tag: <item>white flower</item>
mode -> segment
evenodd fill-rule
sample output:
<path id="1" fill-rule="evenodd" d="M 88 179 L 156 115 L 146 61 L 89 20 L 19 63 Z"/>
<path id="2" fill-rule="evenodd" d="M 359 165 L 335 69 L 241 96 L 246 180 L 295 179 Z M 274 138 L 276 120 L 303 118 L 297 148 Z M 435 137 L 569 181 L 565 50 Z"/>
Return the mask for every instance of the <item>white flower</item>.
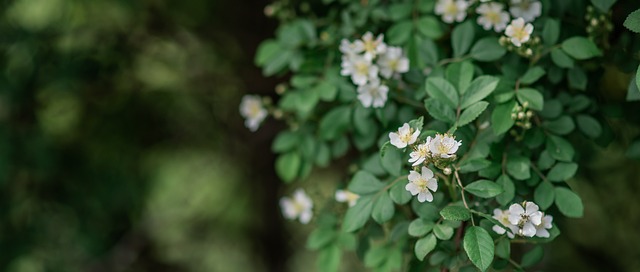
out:
<path id="1" fill-rule="evenodd" d="M 390 143 L 398 148 L 404 148 L 408 145 L 415 143 L 420 133 L 420 130 L 414 130 L 410 127 L 408 123 L 404 123 L 404 124 L 397 132 L 393 132 L 389 133 Z"/>
<path id="2" fill-rule="evenodd" d="M 347 190 L 337 190 L 335 194 L 335 197 L 336 201 L 341 202 L 348 202 L 349 207 L 351 207 L 355 205 L 360 196 L 351 192 Z"/>
<path id="3" fill-rule="evenodd" d="M 497 225 L 492 226 L 492 230 L 497 233 L 501 235 L 505 233 L 506 233 L 509 238 L 514 238 L 518 230 L 518 227 L 510 223 L 508 219 L 509 217 L 509 211 L 507 210 L 494 209 L 494 214 L 493 218 L 499 221 L 501 224 L 510 229 L 510 231 L 508 231 L 501 226 Z"/>
<path id="4" fill-rule="evenodd" d="M 372 64 L 371 60 L 361 56 L 357 55 L 342 55 L 342 65 L 341 75 L 346 76 L 351 75 L 353 83 L 360 86 L 365 84 L 371 79 L 377 78 L 378 72 L 378 67 Z"/>
<path id="5" fill-rule="evenodd" d="M 377 108 L 383 107 L 387 100 L 387 96 L 389 89 L 386 85 L 381 85 L 379 80 L 377 78 L 372 80 L 367 84 L 358 86 L 357 90 L 358 94 L 357 98 L 358 98 L 364 107 L 368 108 L 372 107 Z"/>
<path id="6" fill-rule="evenodd" d="M 492 2 L 490 3 L 484 3 L 479 6 L 475 11 L 482 16 L 478 16 L 477 22 L 486 30 L 493 28 L 496 32 L 500 32 L 504 30 L 510 18 L 509 14 L 505 11 L 503 11 L 503 5 L 499 3 Z"/>
<path id="7" fill-rule="evenodd" d="M 408 177 L 409 183 L 404 188 L 413 195 L 417 195 L 418 201 L 421 202 L 426 202 L 424 201 L 433 202 L 433 196 L 430 191 L 436 192 L 438 187 L 436 178 L 434 178 L 434 174 L 429 168 L 422 166 L 422 174 L 415 171 L 411 171 Z"/>
<path id="8" fill-rule="evenodd" d="M 512 204 L 509 208 L 509 222 L 514 225 L 517 225 L 519 228 L 518 234 L 522 236 L 531 237 L 536 236 L 536 225 L 540 225 L 541 223 L 543 213 L 539 211 L 539 207 L 532 202 L 526 202 L 524 207 L 520 204 Z"/>
<path id="9" fill-rule="evenodd" d="M 401 74 L 407 72 L 409 69 L 409 59 L 403 56 L 403 50 L 398 47 L 388 47 L 386 52 L 378 58 L 377 64 L 379 65 L 380 69 L 380 74 L 387 79 L 391 77 L 394 73 Z"/>
<path id="10" fill-rule="evenodd" d="M 283 212 L 284 217 L 290 220 L 295 220 L 297 217 L 302 224 L 307 224 L 311 220 L 312 216 L 312 212 L 313 204 L 312 200 L 308 197 L 302 189 L 297 189 L 294 193 L 292 198 L 284 197 L 280 199 L 280 205 Z"/>
<path id="11" fill-rule="evenodd" d="M 523 18 L 525 22 L 532 22 L 533 20 L 541 15 L 542 7 L 541 2 L 534 0 L 511 0 L 511 5 L 509 10 L 513 16 L 513 17 L 517 18 L 519 17 Z"/>
<path id="12" fill-rule="evenodd" d="M 342 39 L 339 48 L 340 52 L 348 56 L 354 55 L 357 53 L 355 44 L 350 42 L 346 39 Z"/>
<path id="13" fill-rule="evenodd" d="M 354 47 L 356 53 L 364 52 L 364 58 L 369 60 L 373 60 L 378 54 L 383 54 L 386 50 L 386 45 L 383 41 L 384 35 L 380 33 L 374 41 L 372 32 L 366 32 L 362 37 L 362 39 L 354 41 Z"/>
<path id="14" fill-rule="evenodd" d="M 539 237 L 546 238 L 550 237 L 550 234 L 547 229 L 551 229 L 552 228 L 552 224 L 553 218 L 551 215 L 544 215 L 541 219 L 541 223 L 538 225 L 536 225 L 536 232 L 535 236 Z"/>
<path id="15" fill-rule="evenodd" d="M 456 141 L 455 138 L 447 134 L 441 135 L 443 134 L 437 134 L 435 138 L 431 140 L 429 148 L 432 154 L 432 156 L 436 157 L 438 156 L 442 158 L 449 158 L 453 156 L 461 145 L 461 141 Z"/>
<path id="16" fill-rule="evenodd" d="M 464 20 L 466 16 L 466 10 L 469 5 L 466 1 L 462 0 L 438 0 L 435 7 L 435 13 L 442 16 L 442 20 L 447 23 L 452 23 L 455 21 L 460 22 Z"/>
<path id="17" fill-rule="evenodd" d="M 260 97 L 255 95 L 244 95 L 239 107 L 241 115 L 245 118 L 245 126 L 252 131 L 256 131 L 260 125 L 262 121 L 266 118 L 267 114 L 267 110 L 263 107 L 262 102 Z"/>
<path id="18" fill-rule="evenodd" d="M 411 166 L 416 166 L 422 163 L 427 159 L 430 154 L 429 153 L 429 147 L 431 140 L 431 136 L 427 137 L 426 142 L 422 144 L 419 144 L 415 150 L 415 151 L 411 152 L 409 162 L 414 164 Z"/>
<path id="19" fill-rule="evenodd" d="M 526 43 L 530 39 L 533 29 L 533 25 L 528 22 L 525 26 L 525 21 L 521 17 L 516 19 L 512 20 L 510 24 L 506 27 L 505 34 L 509 37 L 511 42 L 517 47 L 521 47 L 522 43 Z"/>

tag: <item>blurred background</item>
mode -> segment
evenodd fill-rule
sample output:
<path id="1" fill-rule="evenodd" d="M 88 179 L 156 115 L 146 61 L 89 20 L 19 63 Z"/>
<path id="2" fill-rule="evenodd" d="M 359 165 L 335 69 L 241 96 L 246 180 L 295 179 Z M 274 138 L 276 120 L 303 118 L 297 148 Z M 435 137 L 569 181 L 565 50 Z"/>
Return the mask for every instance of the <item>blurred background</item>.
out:
<path id="1" fill-rule="evenodd" d="M 288 191 L 275 176 L 269 142 L 283 125 L 269 118 L 256 133 L 248 132 L 237 110 L 242 94 L 251 93 L 275 97 L 274 86 L 287 78 L 264 78 L 252 59 L 259 42 L 272 36 L 278 21 L 266 18 L 263 12 L 268 0 L 222 1 L 196 0 L 180 1 L 140 0 L 17 0 L 0 3 L 0 46 L 2 50 L 0 84 L 0 271 L 23 272 L 60 271 L 314 271 L 316 254 L 303 249 L 309 227 L 282 220 L 277 200 Z M 625 147 L 640 130 L 623 121 L 622 115 L 638 124 L 638 111 L 629 106 L 609 122 L 622 137 L 608 146 L 584 148 L 581 164 L 584 175 L 571 183 L 585 200 L 585 219 L 558 221 L 564 234 L 547 247 L 544 264 L 547 270 L 614 271 L 640 271 L 640 231 L 640 164 L 624 156 Z M 332 168 L 313 170 L 312 179 L 334 183 L 338 180 Z M 345 271 L 363 270 L 353 256 L 345 256 Z M 313 181 L 301 183 L 303 187 L 312 185 Z"/>

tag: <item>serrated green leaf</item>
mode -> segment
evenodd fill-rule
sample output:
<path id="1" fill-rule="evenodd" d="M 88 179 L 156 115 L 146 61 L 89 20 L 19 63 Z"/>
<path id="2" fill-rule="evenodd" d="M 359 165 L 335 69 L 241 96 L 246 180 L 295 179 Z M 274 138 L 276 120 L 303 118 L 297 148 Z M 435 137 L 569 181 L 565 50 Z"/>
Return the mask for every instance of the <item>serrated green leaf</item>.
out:
<path id="1" fill-rule="evenodd" d="M 380 193 L 374 204 L 374 207 L 372 212 L 372 216 L 375 221 L 380 224 L 384 223 L 392 218 L 395 212 L 395 207 L 387 191 Z"/>
<path id="2" fill-rule="evenodd" d="M 364 171 L 358 171 L 353 177 L 351 181 L 348 186 L 348 190 L 356 194 L 360 195 L 364 195 L 376 193 L 384 188 L 385 184 L 381 182 L 374 176 L 368 172 Z"/>
<path id="3" fill-rule="evenodd" d="M 439 20 L 432 16 L 427 15 L 421 17 L 417 22 L 417 28 L 419 32 L 423 35 L 428 38 L 435 39 L 439 39 L 444 33 Z"/>
<path id="4" fill-rule="evenodd" d="M 585 37 L 578 36 L 574 36 L 562 42 L 561 47 L 564 52 L 574 58 L 579 60 L 583 60 L 599 56 L 603 55 L 602 54 L 595 43 Z"/>
<path id="5" fill-rule="evenodd" d="M 479 158 L 475 159 L 465 160 L 461 162 L 459 171 L 460 173 L 464 173 L 475 172 L 486 168 L 490 166 L 492 162 L 485 159 Z"/>
<path id="6" fill-rule="evenodd" d="M 513 177 L 518 180 L 525 180 L 530 178 L 530 162 L 527 157 L 519 156 L 509 156 L 507 159 L 506 169 L 509 174 Z"/>
<path id="7" fill-rule="evenodd" d="M 491 76 L 480 76 L 473 80 L 465 92 L 461 100 L 460 107 L 464 109 L 472 105 L 490 95 L 496 88 L 499 82 L 499 78 Z"/>
<path id="8" fill-rule="evenodd" d="M 574 155 L 575 151 L 573 147 L 570 142 L 569 142 L 563 138 L 559 137 L 560 136 L 548 135 L 546 149 L 553 158 L 560 161 L 571 162 Z"/>
<path id="9" fill-rule="evenodd" d="M 342 227 L 343 230 L 347 232 L 352 232 L 357 230 L 363 227 L 366 223 L 370 217 L 373 209 L 373 194 L 368 196 L 361 196 L 358 200 L 354 206 L 350 207 L 345 215 Z"/>
<path id="10" fill-rule="evenodd" d="M 450 205 L 445 207 L 440 211 L 440 215 L 445 219 L 447 220 L 458 221 L 465 221 L 470 219 L 471 218 L 471 214 L 467 208 L 459 206 Z"/>
<path id="11" fill-rule="evenodd" d="M 448 240 L 452 238 L 453 237 L 454 231 L 452 227 L 447 225 L 441 224 L 436 224 L 433 229 L 433 234 L 439 239 L 445 241 L 443 240 Z"/>
<path id="12" fill-rule="evenodd" d="M 454 110 L 442 102 L 438 100 L 433 98 L 425 99 L 425 107 L 429 114 L 435 119 L 446 122 L 452 124 L 455 122 L 456 116 Z"/>
<path id="13" fill-rule="evenodd" d="M 568 217 L 575 218 L 579 218 L 583 216 L 583 210 L 584 210 L 581 198 L 579 196 L 569 189 L 564 187 L 555 187 L 555 201 L 556 205 L 562 214 Z"/>
<path id="14" fill-rule="evenodd" d="M 494 182 L 487 180 L 479 180 L 471 183 L 465 186 L 465 191 L 482 198 L 489 198 L 494 197 L 504 192 L 504 189 L 498 184 Z"/>
<path id="15" fill-rule="evenodd" d="M 559 182 L 567 180 L 574 176 L 579 166 L 575 163 L 571 163 L 561 162 L 557 164 L 548 172 L 547 178 L 551 181 Z"/>
<path id="16" fill-rule="evenodd" d="M 476 267 L 482 271 L 485 271 L 492 263 L 494 256 L 494 249 L 495 251 L 493 240 L 486 230 L 480 227 L 474 226 L 470 226 L 465 233 L 463 241 L 463 247 L 469 258 Z"/>
<path id="17" fill-rule="evenodd" d="M 433 222 L 420 218 L 414 220 L 409 224 L 408 231 L 409 235 L 416 237 L 421 237 L 432 231 L 434 224 Z"/>
<path id="18" fill-rule="evenodd" d="M 543 109 L 544 105 L 544 101 L 543 96 L 538 90 L 531 88 L 520 88 L 516 93 L 516 95 L 521 104 L 525 102 L 528 102 L 529 108 L 539 111 Z"/>
<path id="19" fill-rule="evenodd" d="M 452 39 L 453 57 L 460 57 L 466 53 L 469 49 L 473 41 L 475 33 L 474 31 L 474 27 L 472 22 L 468 20 L 461 24 L 455 27 L 452 32 Z"/>
<path id="20" fill-rule="evenodd" d="M 497 60 L 501 58 L 506 54 L 506 50 L 503 46 L 499 44 L 498 39 L 494 37 L 485 37 L 474 44 L 471 50 L 470 54 L 472 58 L 478 61 L 486 62 L 493 61 Z"/>
<path id="21" fill-rule="evenodd" d="M 640 33 L 640 9 L 638 9 L 629 14 L 625 20 L 623 24 L 626 28 L 636 33 Z"/>
<path id="22" fill-rule="evenodd" d="M 534 199 L 535 203 L 539 205 L 539 206 L 543 211 L 550 207 L 553 202 L 555 197 L 555 193 L 553 185 L 549 182 L 543 180 L 536 188 L 534 192 Z"/>
<path id="23" fill-rule="evenodd" d="M 428 77 L 425 83 L 426 91 L 429 96 L 443 103 L 452 108 L 457 108 L 459 101 L 458 93 L 453 85 L 443 78 L 439 77 Z"/>
<path id="24" fill-rule="evenodd" d="M 433 234 L 430 234 L 423 238 L 419 239 L 416 243 L 414 248 L 414 252 L 416 256 L 420 261 L 424 260 L 425 256 L 435 249 L 437 242 L 437 241 Z"/>
<path id="25" fill-rule="evenodd" d="M 502 175 L 497 179 L 496 183 L 501 186 L 504 190 L 502 193 L 497 196 L 496 197 L 497 202 L 503 206 L 508 204 L 512 201 L 515 196 L 515 187 L 512 180 L 507 176 L 509 175 Z"/>
<path id="26" fill-rule="evenodd" d="M 543 150 L 541 153 L 537 164 L 539 169 L 541 170 L 545 170 L 551 168 L 556 161 L 555 160 L 549 153 L 547 150 Z"/>
<path id="27" fill-rule="evenodd" d="M 521 84 L 531 84 L 535 82 L 540 78 L 546 74 L 545 70 L 539 66 L 535 66 L 530 68 L 529 69 L 520 79 Z"/>
<path id="28" fill-rule="evenodd" d="M 474 69 L 472 64 L 468 61 L 464 61 L 462 62 L 458 62 L 448 65 L 445 73 L 448 81 L 453 84 L 456 89 L 460 95 L 463 95 L 472 81 L 474 73 Z"/>
<path id="29" fill-rule="evenodd" d="M 475 120 L 486 109 L 489 104 L 489 103 L 484 101 L 480 101 L 465 109 L 461 114 L 457 124 L 460 128 L 461 127 Z"/>
<path id="30" fill-rule="evenodd" d="M 591 0 L 591 3 L 596 7 L 603 13 L 608 13 L 611 8 L 611 6 L 618 0 Z"/>

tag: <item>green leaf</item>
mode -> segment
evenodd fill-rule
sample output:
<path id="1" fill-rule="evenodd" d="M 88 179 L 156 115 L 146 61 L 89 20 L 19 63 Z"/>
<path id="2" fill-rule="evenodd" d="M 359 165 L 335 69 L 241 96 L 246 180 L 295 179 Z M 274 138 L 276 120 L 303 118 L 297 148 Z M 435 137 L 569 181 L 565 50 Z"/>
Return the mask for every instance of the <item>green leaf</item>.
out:
<path id="1" fill-rule="evenodd" d="M 535 67 L 528 68 L 530 69 L 520 78 L 520 82 L 523 84 L 531 84 L 535 82 L 539 79 L 546 74 L 545 70 L 539 66 L 535 66 Z"/>
<path id="2" fill-rule="evenodd" d="M 454 123 L 456 118 L 454 110 L 449 107 L 445 104 L 434 98 L 430 98 L 425 100 L 425 107 L 429 114 L 435 119 L 446 122 L 452 124 Z"/>
<path id="3" fill-rule="evenodd" d="M 403 19 L 405 19 L 411 15 L 412 7 L 412 5 L 408 3 L 401 3 L 397 4 L 394 4 L 390 5 L 388 9 L 389 13 L 389 16 L 391 20 L 396 21 Z"/>
<path id="4" fill-rule="evenodd" d="M 329 144 L 323 143 L 325 142 L 320 142 L 317 147 L 315 157 L 315 164 L 321 167 L 325 167 L 329 165 L 331 158 L 331 151 L 328 145 Z"/>
<path id="5" fill-rule="evenodd" d="M 555 203 L 561 213 L 568 217 L 575 218 L 579 218 L 583 216 L 583 210 L 584 210 L 582 201 L 580 197 L 568 188 L 562 187 L 555 187 Z"/>
<path id="6" fill-rule="evenodd" d="M 498 135 L 502 134 L 508 131 L 514 125 L 515 121 L 510 117 L 516 102 L 512 100 L 506 103 L 500 104 L 493 110 L 492 115 L 492 127 L 495 134 Z"/>
<path id="7" fill-rule="evenodd" d="M 432 16 L 427 15 L 420 18 L 417 22 L 417 28 L 419 32 L 423 35 L 428 38 L 435 39 L 439 39 L 444 33 L 439 20 Z"/>
<path id="8" fill-rule="evenodd" d="M 474 72 L 474 68 L 472 64 L 468 61 L 459 62 L 453 63 L 447 66 L 446 73 L 446 77 L 449 82 L 454 85 L 454 86 L 460 95 L 463 95 L 467 89 L 473 78 Z"/>
<path id="9" fill-rule="evenodd" d="M 542 39 L 545 45 L 547 46 L 551 46 L 555 44 L 558 40 L 560 32 L 560 24 L 558 20 L 554 19 L 548 18 L 545 23 L 544 27 L 542 30 Z"/>
<path id="10" fill-rule="evenodd" d="M 611 7 L 617 0 L 591 0 L 591 3 L 596 7 L 602 12 L 604 13 L 608 13 Z"/>
<path id="11" fill-rule="evenodd" d="M 574 66 L 574 60 L 566 54 L 560 49 L 558 48 L 554 48 L 551 52 L 551 58 L 554 64 L 555 64 L 559 67 L 564 68 L 573 68 Z"/>
<path id="12" fill-rule="evenodd" d="M 348 186 L 348 190 L 356 194 L 361 195 L 366 195 L 375 193 L 381 190 L 385 187 L 385 184 L 381 182 L 374 176 L 368 172 L 364 171 L 358 171 L 353 177 L 351 181 Z"/>
<path id="13" fill-rule="evenodd" d="M 640 9 L 639 9 L 635 11 L 628 15 L 623 24 L 626 28 L 636 33 L 640 33 Z"/>
<path id="14" fill-rule="evenodd" d="M 299 142 L 299 134 L 294 132 L 288 131 L 283 131 L 278 134 L 274 140 L 271 147 L 272 152 L 277 153 L 281 153 L 286 152 L 291 150 L 297 146 Z"/>
<path id="15" fill-rule="evenodd" d="M 515 196 L 515 187 L 512 180 L 510 179 L 508 175 L 502 175 L 497 179 L 496 183 L 501 186 L 504 190 L 502 193 L 495 197 L 497 201 L 500 205 L 504 205 L 503 206 L 508 204 L 512 201 Z"/>
<path id="16" fill-rule="evenodd" d="M 403 205 L 409 202 L 412 198 L 411 194 L 405 189 L 406 183 L 398 182 L 397 183 L 393 185 L 389 191 L 390 196 L 393 201 L 398 204 Z"/>
<path id="17" fill-rule="evenodd" d="M 463 111 L 458 121 L 457 126 L 461 127 L 471 122 L 477 118 L 486 109 L 489 104 L 488 102 L 483 101 L 479 101 Z"/>
<path id="18" fill-rule="evenodd" d="M 491 198 L 500 194 L 505 191 L 500 185 L 494 182 L 487 180 L 479 180 L 471 183 L 465 186 L 465 191 L 482 198 Z"/>
<path id="19" fill-rule="evenodd" d="M 447 220 L 458 221 L 465 221 L 470 219 L 471 218 L 471 214 L 467 208 L 459 206 L 450 205 L 445 207 L 440 211 L 440 215 L 445 219 Z"/>
<path id="20" fill-rule="evenodd" d="M 557 164 L 549 171 L 547 177 L 550 181 L 554 181 L 559 182 L 567 180 L 574 176 L 579 166 L 575 163 L 571 163 L 561 162 Z"/>
<path id="21" fill-rule="evenodd" d="M 439 239 L 445 241 L 443 240 L 448 240 L 452 238 L 453 236 L 454 231 L 452 227 L 447 225 L 441 224 L 436 224 L 433 230 L 433 234 Z"/>
<path id="22" fill-rule="evenodd" d="M 576 116 L 576 122 L 580 131 L 589 137 L 594 139 L 599 137 L 602 133 L 602 128 L 600 124 L 597 120 L 590 116 L 582 114 Z"/>
<path id="23" fill-rule="evenodd" d="M 288 66 L 295 56 L 295 52 L 287 49 L 281 49 L 276 51 L 273 56 L 269 57 L 265 64 L 263 67 L 263 75 L 267 76 L 271 76 L 281 71 Z"/>
<path id="24" fill-rule="evenodd" d="M 408 231 L 409 235 L 416 237 L 421 237 L 432 231 L 433 227 L 434 227 L 434 223 L 428 220 L 420 218 L 413 220 L 410 224 L 408 228 Z"/>
<path id="25" fill-rule="evenodd" d="M 317 266 L 319 267 L 319 271 L 333 272 L 338 271 L 340 264 L 340 260 L 342 255 L 342 251 L 339 247 L 335 245 L 331 245 L 324 249 L 319 252 L 317 262 Z"/>
<path id="26" fill-rule="evenodd" d="M 443 78 L 439 77 L 428 77 L 425 84 L 427 94 L 431 97 L 443 103 L 452 108 L 457 108 L 459 101 L 458 93 L 453 85 Z"/>
<path id="27" fill-rule="evenodd" d="M 484 62 L 495 61 L 503 57 L 506 53 L 506 49 L 500 45 L 497 38 L 493 37 L 487 37 L 479 40 L 472 48 L 470 54 L 473 59 Z"/>
<path id="28" fill-rule="evenodd" d="M 548 135 L 546 149 L 553 158 L 560 161 L 571 162 L 574 155 L 575 151 L 572 145 L 568 141 L 563 138 L 552 135 Z"/>
<path id="29" fill-rule="evenodd" d="M 566 40 L 562 42 L 561 47 L 564 52 L 574 58 L 579 60 L 583 60 L 599 56 L 603 55 L 602 54 L 594 42 L 590 40 L 585 37 L 576 36 Z"/>
<path id="30" fill-rule="evenodd" d="M 470 226 L 465 233 L 463 241 L 463 247 L 469 258 L 476 267 L 482 271 L 485 271 L 491 264 L 493 260 L 495 250 L 493 240 L 486 230 L 477 226 Z"/>
<path id="31" fill-rule="evenodd" d="M 395 212 L 395 208 L 393 203 L 387 192 L 380 192 L 379 196 L 375 202 L 372 214 L 373 219 L 378 223 L 381 224 L 391 219 Z"/>
<path id="32" fill-rule="evenodd" d="M 510 241 L 507 239 L 502 239 L 496 244 L 495 251 L 495 255 L 499 257 L 507 260 L 510 259 Z"/>
<path id="33" fill-rule="evenodd" d="M 324 101 L 333 101 L 335 98 L 337 94 L 338 90 L 337 86 L 328 81 L 324 81 L 315 86 L 314 91 L 318 94 L 320 99 Z"/>
<path id="34" fill-rule="evenodd" d="M 569 83 L 570 87 L 574 89 L 585 91 L 587 86 L 587 76 L 581 67 L 574 67 L 568 71 L 567 76 Z"/>
<path id="35" fill-rule="evenodd" d="M 509 174 L 513 177 L 518 180 L 525 180 L 530 178 L 530 162 L 527 157 L 519 156 L 509 156 L 507 159 L 506 169 Z"/>
<path id="36" fill-rule="evenodd" d="M 276 56 L 278 52 L 282 50 L 280 45 L 274 40 L 269 39 L 262 42 L 259 46 L 254 60 L 255 64 L 259 66 L 263 66 L 271 59 Z"/>
<path id="37" fill-rule="evenodd" d="M 553 185 L 549 182 L 545 181 L 541 181 L 534 191 L 534 200 L 536 204 L 538 204 L 541 209 L 544 210 L 548 209 L 553 203 L 555 197 L 555 193 Z"/>
<path id="38" fill-rule="evenodd" d="M 320 122 L 318 130 L 320 133 L 320 138 L 324 140 L 332 140 L 337 138 L 341 134 L 348 129 L 350 125 L 351 113 L 351 108 L 348 106 L 341 106 L 335 108 L 327 113 Z"/>
<path id="39" fill-rule="evenodd" d="M 460 108 L 464 109 L 470 106 L 483 99 L 492 93 L 496 88 L 500 79 L 492 76 L 480 76 L 473 80 L 470 85 L 464 93 L 462 98 Z"/>
<path id="40" fill-rule="evenodd" d="M 275 165 L 276 172 L 281 179 L 286 182 L 290 182 L 294 180 L 297 176 L 300 169 L 301 163 L 301 159 L 300 155 L 296 152 L 291 152 L 280 155 L 276 160 Z"/>
<path id="41" fill-rule="evenodd" d="M 364 263 L 366 267 L 374 268 L 383 265 L 385 261 L 387 258 L 389 252 L 389 248 L 384 246 L 374 246 L 376 247 L 371 247 L 366 253 L 364 257 Z"/>
<path id="42" fill-rule="evenodd" d="M 414 252 L 416 256 L 420 261 L 424 260 L 425 256 L 435 249 L 436 243 L 437 245 L 437 241 L 433 234 L 431 234 L 427 236 L 418 240 L 415 245 Z"/>
<path id="43" fill-rule="evenodd" d="M 401 159 L 402 155 L 402 151 L 396 148 L 391 149 L 386 151 L 384 155 L 381 159 L 382 167 L 390 174 L 394 176 L 401 176 L 402 166 L 403 160 Z"/>
<path id="44" fill-rule="evenodd" d="M 632 159 L 639 159 L 640 161 L 640 140 L 635 140 L 637 141 L 632 142 L 627 149 L 625 156 Z"/>
<path id="45" fill-rule="evenodd" d="M 453 57 L 460 57 L 466 53 L 469 49 L 473 41 L 475 33 L 473 24 L 469 19 L 463 23 L 455 27 L 452 32 L 452 39 Z"/>
<path id="46" fill-rule="evenodd" d="M 530 251 L 524 254 L 522 258 L 521 265 L 522 267 L 527 268 L 532 266 L 536 264 L 542 260 L 544 253 L 542 246 L 538 245 L 537 245 Z"/>
<path id="47" fill-rule="evenodd" d="M 636 83 L 636 87 L 637 87 L 639 91 L 640 89 L 640 66 L 639 66 L 636 72 L 636 75 L 635 79 Z"/>
<path id="48" fill-rule="evenodd" d="M 413 23 L 409 20 L 404 20 L 399 22 L 392 25 L 389 29 L 385 35 L 388 39 L 389 44 L 394 45 L 402 45 L 407 42 L 410 37 L 412 33 Z"/>
<path id="49" fill-rule="evenodd" d="M 555 160 L 549 153 L 547 150 L 543 150 L 541 153 L 537 163 L 540 170 L 545 170 L 551 168 L 556 161 Z"/>
<path id="50" fill-rule="evenodd" d="M 306 247 L 308 249 L 316 250 L 321 248 L 327 245 L 333 241 L 336 237 L 337 233 L 333 228 L 325 227 L 320 227 L 312 231 L 307 240 Z"/>
<path id="51" fill-rule="evenodd" d="M 532 88 L 522 88 L 517 91 L 516 95 L 520 103 L 528 102 L 529 106 L 529 108 L 540 111 L 543 109 L 544 103 L 543 95 L 538 91 Z"/>
<path id="52" fill-rule="evenodd" d="M 352 232 L 357 230 L 364 226 L 368 220 L 371 215 L 373 208 L 373 194 L 368 196 L 361 196 L 358 200 L 354 206 L 350 207 L 345 215 L 342 227 L 343 230 L 347 232 Z"/>
<path id="53" fill-rule="evenodd" d="M 467 160 L 462 161 L 460 165 L 460 173 L 463 173 L 476 172 L 480 170 L 484 169 L 490 166 L 491 165 L 491 161 L 485 160 L 487 159 L 478 158 L 477 159 L 473 159 Z"/>
<path id="54" fill-rule="evenodd" d="M 565 135 L 571 133 L 575 128 L 575 126 L 573 120 L 568 116 L 564 115 L 559 118 L 555 120 L 549 121 L 544 121 L 543 126 L 549 131 L 559 135 Z"/>

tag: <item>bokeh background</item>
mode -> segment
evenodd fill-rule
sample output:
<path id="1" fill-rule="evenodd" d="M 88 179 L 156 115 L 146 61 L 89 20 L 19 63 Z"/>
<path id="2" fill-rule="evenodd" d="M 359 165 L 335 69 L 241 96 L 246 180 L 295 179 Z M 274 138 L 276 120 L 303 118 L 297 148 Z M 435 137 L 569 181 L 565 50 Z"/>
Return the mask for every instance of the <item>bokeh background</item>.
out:
<path id="1" fill-rule="evenodd" d="M 270 152 L 270 140 L 284 125 L 270 119 L 255 133 L 247 131 L 238 112 L 239 101 L 246 92 L 276 98 L 274 86 L 287 77 L 264 78 L 252 59 L 259 42 L 271 36 L 278 23 L 262 13 L 268 0 L 222 1 L 197 0 L 173 1 L 149 0 L 13 0 L 0 3 L 0 230 L 0 271 L 21 272 L 61 271 L 314 271 L 316 255 L 304 249 L 305 237 L 311 227 L 283 221 L 277 202 L 280 196 L 291 191 L 279 182 L 273 170 L 274 157 Z M 558 221 L 563 233 L 547 250 L 542 268 L 551 271 L 640 271 L 640 163 L 625 156 L 625 146 L 640 133 L 638 126 L 640 115 L 636 101 L 606 119 L 616 132 L 616 140 L 605 147 L 581 143 L 581 175 L 571 183 L 585 200 L 585 219 Z M 301 184 L 320 194 L 331 195 L 331 187 L 342 178 L 348 157 L 328 168 L 314 170 L 311 180 Z M 616 108 L 625 91 L 611 88 L 615 95 L 601 94 L 602 104 Z M 344 257 L 345 272 L 364 270 L 352 254 Z"/>

